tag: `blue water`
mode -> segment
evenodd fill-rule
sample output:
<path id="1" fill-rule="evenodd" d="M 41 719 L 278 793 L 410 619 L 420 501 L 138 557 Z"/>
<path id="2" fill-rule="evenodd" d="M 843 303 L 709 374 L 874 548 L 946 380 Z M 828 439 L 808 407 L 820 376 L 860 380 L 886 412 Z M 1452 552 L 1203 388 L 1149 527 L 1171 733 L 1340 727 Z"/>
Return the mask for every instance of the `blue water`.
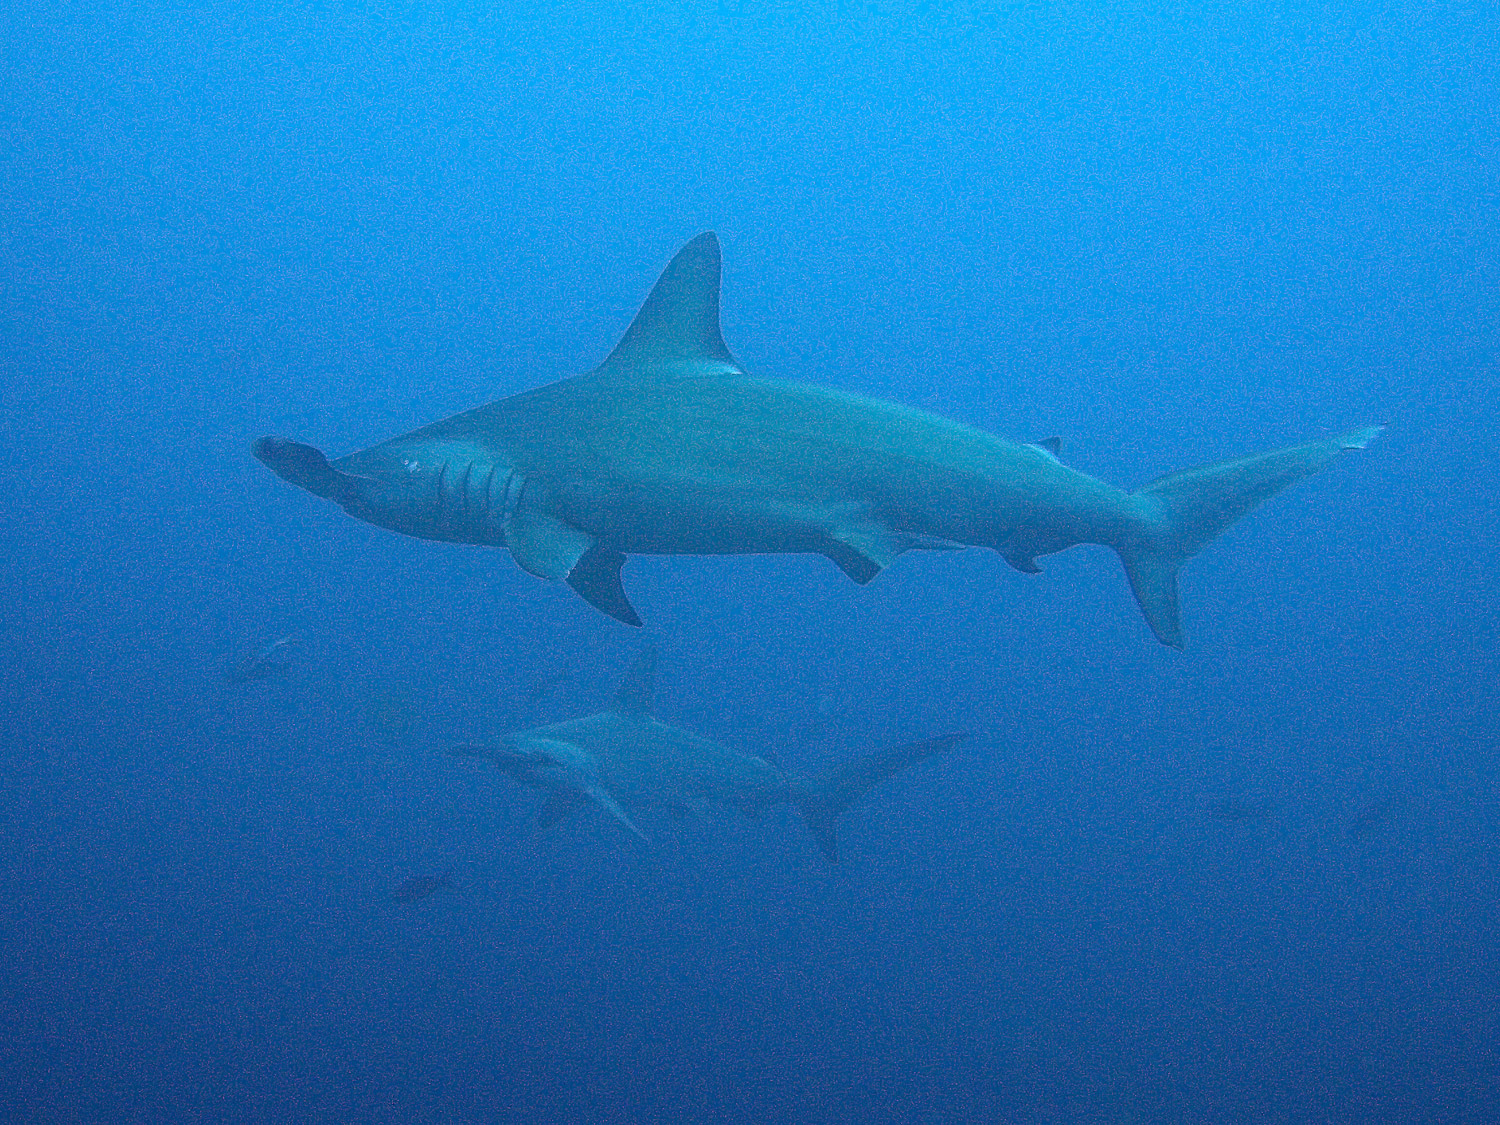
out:
<path id="1" fill-rule="evenodd" d="M 934 6 L 864 4 L 172 5 L 147 3 L 13 7 L 0 38 L 0 1116 L 15 1121 L 1480 1121 L 1500 1119 L 1497 611 L 1500 13 L 1480 3 Z M 276 479 L 248 454 L 260 434 L 292 434 L 336 454 L 598 363 L 677 246 L 710 227 L 724 241 L 724 337 L 745 367 L 918 405 L 1024 441 L 1062 435 L 1068 464 L 1130 487 L 1167 470 L 1389 420 L 1387 437 L 1260 509 L 1184 569 L 1185 654 L 1153 641 L 1110 551 L 1082 547 L 1023 577 L 989 552 L 908 555 L 864 589 L 819 557 L 631 560 L 624 577 L 647 638 L 519 570 L 505 553 L 412 540 L 362 524 Z M 532 827 L 538 796 L 444 748 L 597 707 L 645 638 L 662 650 L 661 716 L 804 771 L 889 743 L 967 729 L 966 746 L 895 779 L 842 819 L 843 864 L 829 868 L 789 807 L 755 821 L 649 819 L 650 852 L 593 809 L 546 833 Z M 294 629 L 303 639 L 292 676 L 232 688 L 223 668 Z M 453 886 L 407 906 L 390 898 L 402 880 L 453 868 Z M 1217 819 L 1222 801 L 1256 802 L 1264 815 Z"/>

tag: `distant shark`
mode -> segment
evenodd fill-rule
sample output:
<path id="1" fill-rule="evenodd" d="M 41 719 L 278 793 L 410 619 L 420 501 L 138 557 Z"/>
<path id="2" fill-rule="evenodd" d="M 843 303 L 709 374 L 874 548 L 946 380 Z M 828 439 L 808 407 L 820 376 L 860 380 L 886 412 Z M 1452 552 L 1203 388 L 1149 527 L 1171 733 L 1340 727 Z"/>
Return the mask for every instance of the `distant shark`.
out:
<path id="1" fill-rule="evenodd" d="M 896 772 L 957 745 L 966 736 L 952 735 L 904 745 L 860 757 L 807 778 L 792 777 L 764 757 L 732 750 L 691 732 L 661 722 L 653 716 L 655 653 L 649 649 L 632 664 L 605 710 L 584 717 L 519 732 L 497 745 L 464 746 L 451 751 L 455 756 L 485 758 L 516 780 L 544 791 L 547 797 L 537 823 L 547 828 L 591 802 L 606 811 L 638 838 L 647 839 L 628 811 L 655 807 L 682 816 L 718 805 L 750 816 L 787 801 L 797 807 L 829 862 L 838 861 L 836 819 L 846 808 Z"/>
<path id="2" fill-rule="evenodd" d="M 299 640 L 297 634 L 289 633 L 271 642 L 226 670 L 224 677 L 226 682 L 235 685 L 242 685 L 275 677 L 286 677 L 291 673 L 292 665 L 286 657 Z"/>
<path id="3" fill-rule="evenodd" d="M 1176 579 L 1180 565 L 1259 503 L 1377 437 L 1382 426 L 1177 472 L 1129 493 L 1060 464 L 1057 443 L 1021 444 L 915 409 L 807 384 L 749 376 L 727 350 L 719 326 L 720 248 L 711 231 L 692 240 L 673 258 L 620 342 L 597 369 L 460 414 L 331 462 L 312 446 L 271 436 L 255 442 L 252 452 L 278 475 L 376 525 L 426 539 L 507 547 L 522 568 L 541 578 L 566 581 L 593 606 L 629 625 L 641 624 L 620 584 L 626 554 L 822 553 L 863 585 L 906 550 L 989 546 L 1021 572 L 1038 572 L 1036 558 L 1082 543 L 1106 544 L 1118 551 L 1146 620 L 1162 643 L 1182 647 Z"/>

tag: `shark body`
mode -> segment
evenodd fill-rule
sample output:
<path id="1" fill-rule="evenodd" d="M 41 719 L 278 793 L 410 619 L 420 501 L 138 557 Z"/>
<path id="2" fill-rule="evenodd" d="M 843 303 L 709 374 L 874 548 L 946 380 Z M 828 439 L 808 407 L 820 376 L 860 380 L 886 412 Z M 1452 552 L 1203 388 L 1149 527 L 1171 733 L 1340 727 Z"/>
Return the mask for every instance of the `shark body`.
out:
<path id="1" fill-rule="evenodd" d="M 297 633 L 289 633 L 271 642 L 226 670 L 224 677 L 226 682 L 233 685 L 242 685 L 275 677 L 287 677 L 293 668 L 288 656 L 298 641 Z"/>
<path id="2" fill-rule="evenodd" d="M 485 758 L 514 779 L 547 794 L 537 823 L 547 828 L 591 803 L 606 811 L 635 836 L 647 840 L 631 812 L 655 808 L 679 815 L 702 813 L 713 806 L 751 816 L 788 801 L 798 808 L 828 860 L 838 861 L 837 816 L 867 792 L 898 771 L 957 745 L 965 736 L 953 735 L 904 745 L 870 754 L 804 779 L 786 773 L 767 758 L 729 748 L 690 731 L 661 722 L 653 713 L 655 654 L 649 649 L 632 664 L 605 711 L 512 734 L 499 744 L 466 746 L 453 750 L 454 756 Z"/>
<path id="3" fill-rule="evenodd" d="M 1374 439 L 1383 427 L 1369 426 L 1335 437 L 1174 473 L 1129 493 L 1061 464 L 1055 443 L 1020 444 L 927 412 L 818 386 L 748 375 L 727 350 L 719 326 L 720 250 L 709 232 L 691 241 L 672 259 L 621 341 L 598 369 L 471 410 L 331 462 L 311 445 L 269 436 L 255 443 L 254 454 L 279 475 L 373 524 L 427 539 L 507 547 L 521 567 L 544 579 L 565 580 L 596 608 L 632 626 L 641 624 L 622 587 L 619 571 L 628 554 L 821 553 L 858 583 L 868 582 L 905 550 L 989 546 L 1021 571 L 1036 572 L 1038 557 L 1081 543 L 1103 543 L 1118 551 L 1145 617 L 1161 642 L 1181 647 L 1176 574 L 1182 563 L 1260 502 Z"/>

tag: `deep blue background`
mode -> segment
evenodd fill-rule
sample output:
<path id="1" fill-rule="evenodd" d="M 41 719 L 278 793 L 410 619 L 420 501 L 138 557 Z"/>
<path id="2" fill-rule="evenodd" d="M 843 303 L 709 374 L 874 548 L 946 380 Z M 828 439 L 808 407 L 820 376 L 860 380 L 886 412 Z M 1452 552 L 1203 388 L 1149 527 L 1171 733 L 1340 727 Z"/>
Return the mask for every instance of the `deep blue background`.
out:
<path id="1" fill-rule="evenodd" d="M 14 1120 L 1206 1120 L 1489 1120 L 1500 1114 L 1497 599 L 1500 14 L 1472 3 L 940 6 L 722 2 L 715 4 L 185 6 L 21 4 L 0 17 L 0 738 L 0 1111 Z M 988 552 L 908 556 L 864 590 L 819 558 L 633 559 L 625 583 L 664 655 L 663 716 L 804 770 L 885 742 L 968 728 L 968 746 L 889 785 L 844 820 L 845 864 L 829 870 L 789 809 L 757 822 L 656 823 L 650 858 L 600 814 L 536 834 L 533 794 L 441 752 L 447 744 L 594 707 L 642 639 L 493 552 L 413 541 L 360 524 L 274 478 L 247 454 L 255 436 L 286 432 L 338 453 L 599 362 L 677 245 L 711 226 L 725 242 L 724 336 L 746 367 L 918 404 L 1026 441 L 1062 434 L 1069 463 L 1126 486 L 1171 469 L 1389 419 L 1390 434 L 1242 523 L 1184 570 L 1185 655 L 1153 642 L 1110 552 L 1081 548 L 1025 578 Z M 308 638 L 292 681 L 228 689 L 224 665 L 290 628 Z M 388 899 L 398 880 L 454 864 L 456 888 L 409 909 Z M 1227 824 L 1207 814 L 1220 797 L 1270 802 L 1267 818 Z"/>

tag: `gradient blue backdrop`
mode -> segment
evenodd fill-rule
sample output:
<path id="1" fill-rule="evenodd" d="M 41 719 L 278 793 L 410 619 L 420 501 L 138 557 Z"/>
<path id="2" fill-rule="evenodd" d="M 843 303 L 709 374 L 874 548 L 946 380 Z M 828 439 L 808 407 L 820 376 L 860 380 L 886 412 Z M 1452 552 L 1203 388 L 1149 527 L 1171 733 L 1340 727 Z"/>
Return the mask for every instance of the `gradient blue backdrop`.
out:
<path id="1" fill-rule="evenodd" d="M 720 3 L 174 5 L 22 3 L 0 17 L 0 1111 L 8 1120 L 480 1121 L 1493 1120 L 1500 1112 L 1496 680 L 1500 18 L 1490 5 L 1439 2 L 983 5 Z M 633 559 L 625 583 L 663 654 L 662 715 L 803 770 L 887 742 L 967 728 L 968 746 L 897 780 L 844 820 L 845 863 L 827 869 L 795 816 L 651 825 L 658 847 L 644 856 L 602 815 L 535 833 L 532 794 L 443 752 L 445 745 L 595 706 L 643 639 L 494 552 L 414 541 L 359 524 L 270 476 L 247 452 L 261 433 L 298 435 L 336 454 L 599 362 L 677 245 L 711 227 L 725 243 L 724 336 L 746 367 L 917 404 L 1026 441 L 1062 434 L 1070 464 L 1126 486 L 1187 465 L 1388 419 L 1390 434 L 1237 526 L 1184 571 L 1185 655 L 1154 643 L 1109 552 L 1083 548 L 1025 578 L 988 553 L 909 556 L 862 590 L 820 558 Z M 228 688 L 224 665 L 292 628 L 307 638 L 291 681 Z M 396 882 L 453 864 L 456 887 L 410 908 L 389 901 Z M 1271 815 L 1235 824 L 1209 815 L 1220 798 L 1267 802 Z"/>

